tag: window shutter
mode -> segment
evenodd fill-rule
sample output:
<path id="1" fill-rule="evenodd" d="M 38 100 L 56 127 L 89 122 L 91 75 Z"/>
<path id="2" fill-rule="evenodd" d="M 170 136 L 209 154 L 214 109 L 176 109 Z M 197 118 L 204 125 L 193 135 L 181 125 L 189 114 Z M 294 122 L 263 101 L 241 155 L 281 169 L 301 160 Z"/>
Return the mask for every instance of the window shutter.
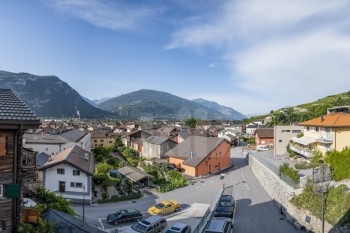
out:
<path id="1" fill-rule="evenodd" d="M 19 198 L 20 196 L 20 185 L 18 184 L 7 184 L 6 187 L 6 197 L 11 198 Z"/>

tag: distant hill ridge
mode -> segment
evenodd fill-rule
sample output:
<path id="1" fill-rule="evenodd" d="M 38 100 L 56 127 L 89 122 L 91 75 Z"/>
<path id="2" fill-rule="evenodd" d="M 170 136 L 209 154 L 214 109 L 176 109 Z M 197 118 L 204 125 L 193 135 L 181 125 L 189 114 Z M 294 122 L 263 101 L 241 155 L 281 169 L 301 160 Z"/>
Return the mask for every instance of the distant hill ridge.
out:
<path id="1" fill-rule="evenodd" d="M 208 108 L 216 110 L 221 113 L 226 117 L 224 118 L 230 119 L 241 120 L 245 118 L 247 118 L 248 117 L 244 115 L 234 109 L 233 108 L 220 105 L 217 103 L 213 101 L 206 100 L 201 98 L 197 99 L 194 99 L 193 101 L 202 105 Z"/>
<path id="2" fill-rule="evenodd" d="M 115 113 L 125 118 L 135 119 L 142 118 L 146 118 L 150 117 L 154 119 L 184 119 L 192 117 L 204 119 L 217 119 L 232 120 L 238 118 L 232 118 L 232 116 L 223 114 L 215 109 L 209 108 L 203 105 L 190 100 L 179 97 L 166 92 L 144 89 L 116 97 L 106 101 L 97 106 L 101 109 Z"/>

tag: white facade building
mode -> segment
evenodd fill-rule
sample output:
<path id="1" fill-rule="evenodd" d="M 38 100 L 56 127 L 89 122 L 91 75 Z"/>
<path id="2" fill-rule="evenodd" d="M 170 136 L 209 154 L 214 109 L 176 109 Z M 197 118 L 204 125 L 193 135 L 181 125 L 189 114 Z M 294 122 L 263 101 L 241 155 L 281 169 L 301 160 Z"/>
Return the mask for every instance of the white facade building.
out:
<path id="1" fill-rule="evenodd" d="M 94 170 L 94 160 L 92 154 L 75 145 L 59 153 L 55 157 L 44 164 L 40 169 L 43 173 L 43 184 L 45 188 L 52 192 L 76 203 L 91 203 L 92 193 L 92 177 Z"/>

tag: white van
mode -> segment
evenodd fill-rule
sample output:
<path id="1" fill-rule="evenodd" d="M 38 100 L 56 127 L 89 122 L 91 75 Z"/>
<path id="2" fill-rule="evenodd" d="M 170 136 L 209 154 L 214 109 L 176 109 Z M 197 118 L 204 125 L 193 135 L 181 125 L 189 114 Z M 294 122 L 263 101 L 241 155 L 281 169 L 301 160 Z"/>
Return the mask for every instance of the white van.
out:
<path id="1" fill-rule="evenodd" d="M 257 151 L 267 151 L 268 149 L 267 145 L 257 145 L 256 148 Z"/>

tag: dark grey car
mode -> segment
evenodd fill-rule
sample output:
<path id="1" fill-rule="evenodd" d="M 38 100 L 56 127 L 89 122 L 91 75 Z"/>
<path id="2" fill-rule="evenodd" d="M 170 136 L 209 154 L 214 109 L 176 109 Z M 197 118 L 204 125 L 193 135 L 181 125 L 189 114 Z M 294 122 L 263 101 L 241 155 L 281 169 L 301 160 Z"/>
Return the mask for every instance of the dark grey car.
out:
<path id="1" fill-rule="evenodd" d="M 235 207 L 235 203 L 234 199 L 232 195 L 223 195 L 218 202 L 216 208 L 214 212 L 214 216 L 217 217 L 228 217 L 233 218 L 233 215 Z"/>

